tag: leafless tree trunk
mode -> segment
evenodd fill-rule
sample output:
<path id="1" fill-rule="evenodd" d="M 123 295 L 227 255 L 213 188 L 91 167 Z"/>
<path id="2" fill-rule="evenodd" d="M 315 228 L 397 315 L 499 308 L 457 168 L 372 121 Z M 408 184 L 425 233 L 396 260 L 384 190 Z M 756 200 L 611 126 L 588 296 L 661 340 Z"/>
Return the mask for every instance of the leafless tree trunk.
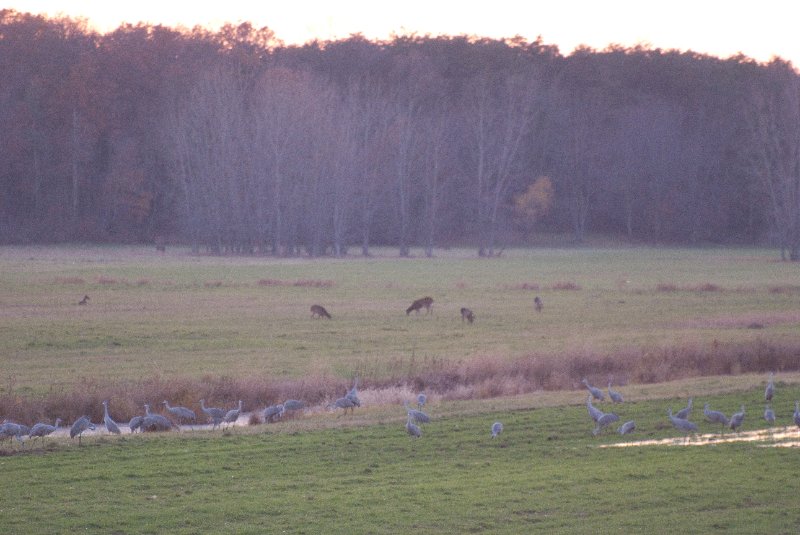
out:
<path id="1" fill-rule="evenodd" d="M 781 250 L 781 256 L 785 261 L 787 249 L 789 261 L 800 261 L 800 80 L 794 75 L 781 73 L 775 65 L 774 86 L 754 87 L 752 93 L 751 123 L 756 149 L 754 161 L 757 172 L 768 195 L 772 216 Z"/>
<path id="2" fill-rule="evenodd" d="M 469 102 L 466 108 L 466 120 L 470 134 L 469 148 L 473 158 L 471 163 L 480 236 L 479 256 L 494 256 L 495 252 L 499 208 L 507 196 L 509 187 L 514 174 L 518 171 L 517 166 L 523 140 L 528 133 L 535 110 L 539 102 L 538 98 L 539 80 L 533 71 L 510 75 L 499 82 L 487 75 L 476 82 L 472 89 Z"/>

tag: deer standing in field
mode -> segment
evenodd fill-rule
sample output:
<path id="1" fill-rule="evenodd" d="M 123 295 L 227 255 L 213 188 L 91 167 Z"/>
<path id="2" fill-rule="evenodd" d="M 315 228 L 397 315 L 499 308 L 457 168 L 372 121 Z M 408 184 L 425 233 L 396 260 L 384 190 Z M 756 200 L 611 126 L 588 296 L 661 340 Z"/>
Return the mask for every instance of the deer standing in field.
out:
<path id="1" fill-rule="evenodd" d="M 86 305 L 90 299 L 88 295 L 85 295 L 78 303 L 78 305 Z"/>
<path id="2" fill-rule="evenodd" d="M 412 302 L 406 311 L 407 316 L 412 311 L 416 311 L 418 315 L 421 308 L 426 308 L 426 313 L 430 313 L 433 302 L 433 298 L 429 297 L 423 297 Z"/>
<path id="3" fill-rule="evenodd" d="M 316 317 L 320 318 L 325 317 L 331 320 L 331 316 L 323 306 L 315 304 L 311 306 L 311 316 L 312 318 Z"/>
<path id="4" fill-rule="evenodd" d="M 537 312 L 541 312 L 543 307 L 543 304 L 541 298 L 537 295 L 534 299 L 534 305 L 535 309 Z"/>
<path id="5" fill-rule="evenodd" d="M 465 320 L 472 324 L 474 320 L 474 315 L 473 313 L 470 309 L 466 308 L 461 308 L 460 311 L 462 320 L 462 324 Z"/>

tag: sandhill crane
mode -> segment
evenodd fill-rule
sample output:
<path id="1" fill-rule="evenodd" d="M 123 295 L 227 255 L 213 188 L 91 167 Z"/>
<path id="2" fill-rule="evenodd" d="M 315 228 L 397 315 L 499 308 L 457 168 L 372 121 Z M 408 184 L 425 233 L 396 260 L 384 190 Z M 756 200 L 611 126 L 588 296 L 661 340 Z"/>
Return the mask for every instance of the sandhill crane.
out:
<path id="1" fill-rule="evenodd" d="M 612 381 L 609 381 L 608 386 L 608 392 L 609 396 L 613 403 L 623 403 L 624 399 L 622 394 L 612 389 Z"/>
<path id="2" fill-rule="evenodd" d="M 740 411 L 732 415 L 729 422 L 729 426 L 735 433 L 740 428 L 743 422 L 745 415 L 745 408 L 742 404 Z"/>
<path id="3" fill-rule="evenodd" d="M 287 400 L 283 403 L 285 411 L 290 411 L 301 410 L 305 408 L 304 402 L 297 400 L 291 399 Z"/>
<path id="4" fill-rule="evenodd" d="M 236 420 L 237 421 L 242 409 L 242 400 L 238 400 L 238 408 L 230 410 L 225 414 L 223 421 L 226 423 L 235 425 Z"/>
<path id="5" fill-rule="evenodd" d="M 793 416 L 794 423 L 799 427 L 800 427 L 800 403 L 796 399 L 795 406 L 795 410 Z"/>
<path id="6" fill-rule="evenodd" d="M 172 429 L 172 423 L 165 417 L 163 415 L 151 412 L 149 404 L 145 404 L 144 406 L 146 414 L 141 423 L 140 430 L 147 432 L 164 431 L 168 431 Z"/>
<path id="7" fill-rule="evenodd" d="M 774 373 L 770 371 L 769 380 L 765 390 L 765 401 L 769 402 L 773 399 L 774 391 Z"/>
<path id="8" fill-rule="evenodd" d="M 595 436 L 601 433 L 603 429 L 612 423 L 619 420 L 619 416 L 614 413 L 603 413 L 597 421 L 595 429 L 591 432 Z"/>
<path id="9" fill-rule="evenodd" d="M 282 417 L 284 412 L 284 408 L 283 404 L 279 404 L 266 407 L 264 411 L 263 416 L 265 423 L 272 421 L 276 418 Z"/>
<path id="10" fill-rule="evenodd" d="M 671 407 L 669 408 L 668 413 L 669 418 L 672 424 L 675 428 L 685 432 L 687 441 L 690 433 L 696 433 L 698 429 L 696 424 L 685 419 L 680 418 L 673 416 Z"/>
<path id="11" fill-rule="evenodd" d="M 775 421 L 775 415 L 773 410 L 768 404 L 765 408 L 764 414 L 764 418 L 767 423 L 771 425 L 774 425 Z"/>
<path id="12" fill-rule="evenodd" d="M 417 396 L 417 400 L 418 408 L 421 409 L 426 404 L 427 398 L 426 394 L 424 393 L 419 393 Z"/>
<path id="13" fill-rule="evenodd" d="M 29 432 L 29 436 L 34 439 L 38 436 L 43 443 L 45 437 L 51 434 L 56 431 L 60 424 L 62 420 L 59 418 L 57 418 L 54 425 L 50 425 L 45 423 L 37 423 L 31 428 Z"/>
<path id="14" fill-rule="evenodd" d="M 604 401 L 604 396 L 603 392 L 599 389 L 591 385 L 585 377 L 582 382 L 586 387 L 589 391 L 594 399 L 596 399 L 600 401 Z"/>
<path id="15" fill-rule="evenodd" d="M 94 424 L 86 416 L 82 416 L 72 424 L 70 431 L 70 438 L 73 439 L 77 435 L 79 439 L 79 446 L 81 445 L 81 441 L 82 433 L 87 430 L 95 430 L 96 428 Z"/>
<path id="16" fill-rule="evenodd" d="M 709 409 L 709 405 L 707 402 L 704 406 L 704 414 L 707 420 L 712 423 L 716 423 L 721 424 L 723 428 L 729 426 L 729 420 L 722 412 Z"/>
<path id="17" fill-rule="evenodd" d="M 129 428 L 131 433 L 135 433 L 137 429 L 141 430 L 141 428 L 142 422 L 144 417 L 138 415 L 133 417 L 132 417 L 129 423 Z"/>
<path id="18" fill-rule="evenodd" d="M 106 428 L 109 433 L 116 434 L 122 434 L 118 426 L 114 420 L 110 416 L 108 410 L 108 401 L 104 400 L 102 403 L 104 407 L 104 423 Z"/>
<path id="19" fill-rule="evenodd" d="M 165 406 L 166 410 L 178 420 L 179 425 L 183 424 L 184 420 L 196 421 L 196 415 L 194 411 L 185 407 L 181 406 L 171 406 L 167 400 L 165 400 L 162 402 Z"/>
<path id="20" fill-rule="evenodd" d="M 345 415 L 348 409 L 351 411 L 351 414 L 354 413 L 355 403 L 350 398 L 345 396 L 341 398 L 336 399 L 331 405 L 332 407 L 337 408 L 342 408 Z"/>
<path id="21" fill-rule="evenodd" d="M 201 409 L 209 418 L 212 423 L 212 429 L 213 429 L 220 425 L 224 418 L 226 413 L 223 409 L 211 407 L 206 407 L 204 399 L 200 400 Z"/>
<path id="22" fill-rule="evenodd" d="M 491 436 L 492 438 L 496 438 L 503 430 L 503 425 L 502 423 L 498 421 L 493 423 L 491 429 Z"/>
<path id="23" fill-rule="evenodd" d="M 430 417 L 425 413 L 419 410 L 413 409 L 409 407 L 407 400 L 404 400 L 404 407 L 406 408 L 408 417 L 417 422 L 422 423 L 430 423 Z"/>
<path id="24" fill-rule="evenodd" d="M 24 439 L 21 437 L 28 435 L 31 430 L 25 425 L 12 422 L 7 422 L 0 425 L 0 439 L 4 438 L 8 438 L 11 440 L 15 439 L 24 446 Z"/>
<path id="25" fill-rule="evenodd" d="M 474 314 L 469 308 L 463 307 L 460 310 L 461 317 L 462 319 L 462 323 L 466 320 L 467 322 L 471 324 L 473 323 L 475 318 Z"/>
<path id="26" fill-rule="evenodd" d="M 635 429 L 635 422 L 632 420 L 624 423 L 622 426 L 618 427 L 617 431 L 620 435 L 624 435 L 633 432 Z"/>
<path id="27" fill-rule="evenodd" d="M 691 413 L 693 406 L 693 398 L 690 397 L 688 400 L 687 406 L 676 413 L 676 417 L 683 419 L 688 419 Z"/>
<path id="28" fill-rule="evenodd" d="M 88 295 L 84 295 L 84 296 L 78 303 L 78 305 L 86 305 L 90 299 Z"/>
<path id="29" fill-rule="evenodd" d="M 352 401 L 353 404 L 357 407 L 361 407 L 361 402 L 358 396 L 357 385 L 358 387 L 358 376 L 354 380 L 354 384 L 352 388 L 348 391 L 345 397 Z"/>
<path id="30" fill-rule="evenodd" d="M 534 299 L 534 305 L 535 309 L 537 312 L 541 312 L 543 307 L 543 304 L 541 298 L 537 295 Z"/>
<path id="31" fill-rule="evenodd" d="M 588 412 L 593 421 L 597 422 L 598 420 L 604 413 L 600 410 L 594 407 L 592 403 L 592 397 L 593 396 L 589 395 L 587 401 L 587 406 Z"/>
<path id="32" fill-rule="evenodd" d="M 420 437 L 422 433 L 420 428 L 412 422 L 411 416 L 409 414 L 405 428 L 406 427 L 408 434 L 416 438 Z"/>

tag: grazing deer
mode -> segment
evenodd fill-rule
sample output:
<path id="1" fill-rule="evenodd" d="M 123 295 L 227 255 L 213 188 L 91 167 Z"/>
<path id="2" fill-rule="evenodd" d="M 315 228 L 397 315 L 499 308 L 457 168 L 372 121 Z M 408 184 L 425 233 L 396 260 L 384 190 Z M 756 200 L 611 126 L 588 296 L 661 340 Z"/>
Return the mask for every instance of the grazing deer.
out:
<path id="1" fill-rule="evenodd" d="M 88 295 L 85 295 L 78 303 L 78 305 L 86 305 L 90 299 Z"/>
<path id="2" fill-rule="evenodd" d="M 543 305 L 542 301 L 539 296 L 536 296 L 534 300 L 534 305 L 537 312 L 541 312 L 543 307 Z"/>
<path id="3" fill-rule="evenodd" d="M 424 297 L 414 301 L 411 305 L 406 311 L 407 316 L 412 311 L 416 311 L 418 315 L 421 308 L 425 308 L 427 312 L 425 313 L 430 313 L 433 301 L 433 298 L 429 297 Z"/>
<path id="4" fill-rule="evenodd" d="M 474 315 L 472 311 L 470 309 L 466 308 L 461 308 L 460 310 L 462 321 L 462 322 L 465 320 L 472 324 L 474 320 Z"/>
<path id="5" fill-rule="evenodd" d="M 315 304 L 311 306 L 311 318 L 318 317 L 320 318 L 325 317 L 331 320 L 331 316 L 323 306 Z"/>
<path id="6" fill-rule="evenodd" d="M 163 236 L 156 236 L 154 242 L 155 240 L 155 246 L 156 250 L 161 252 L 164 253 L 165 251 L 166 245 L 166 241 Z"/>

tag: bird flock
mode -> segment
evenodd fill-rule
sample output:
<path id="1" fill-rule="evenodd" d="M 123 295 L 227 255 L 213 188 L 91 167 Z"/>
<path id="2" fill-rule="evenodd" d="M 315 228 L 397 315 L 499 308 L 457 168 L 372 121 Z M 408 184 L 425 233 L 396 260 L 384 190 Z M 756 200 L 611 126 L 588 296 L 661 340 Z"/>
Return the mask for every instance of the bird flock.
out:
<path id="1" fill-rule="evenodd" d="M 129 433 L 168 431 L 188 425 L 191 429 L 198 424 L 196 412 L 183 406 L 173 406 L 165 399 L 163 404 L 171 419 L 152 411 L 149 404 L 144 405 L 145 414 L 134 416 L 128 423 Z M 59 430 L 62 420 L 58 417 L 53 425 L 43 422 L 37 423 L 31 427 L 14 422 L 4 421 L 0 426 L 0 440 L 15 440 L 24 447 L 26 439 L 30 439 L 34 444 L 37 437 L 42 445 L 47 437 Z M 610 426 L 621 420 L 617 412 L 604 412 L 592 403 L 606 401 L 606 394 L 585 378 L 581 381 L 588 391 L 587 410 L 593 425 L 590 433 L 594 436 L 600 435 Z M 412 438 L 421 438 L 423 433 L 421 425 L 431 423 L 431 418 L 423 409 L 427 402 L 427 395 L 422 392 L 417 395 L 415 408 L 409 405 L 408 399 L 402 402 L 407 416 L 405 426 L 406 431 Z M 719 425 L 721 432 L 728 428 L 735 433 L 740 431 L 746 416 L 745 404 L 729 417 L 720 411 L 711 409 L 709 403 L 704 403 L 703 415 L 706 422 Z M 199 404 L 213 430 L 223 426 L 235 425 L 243 411 L 243 401 L 239 400 L 237 406 L 229 410 L 207 406 L 202 398 Z M 685 441 L 698 432 L 698 424 L 692 421 L 693 400 L 690 396 L 686 406 L 674 413 L 671 406 L 667 408 L 666 413 L 670 424 L 684 435 Z M 288 413 L 305 410 L 306 405 L 302 400 L 289 399 L 280 404 L 268 406 L 263 410 L 263 422 L 274 423 Z M 344 396 L 330 403 L 327 407 L 335 410 L 342 409 L 341 417 L 363 405 L 358 394 L 358 377 Z M 776 416 L 771 404 L 775 395 L 774 373 L 771 373 L 764 393 L 766 405 L 763 415 L 764 420 L 771 426 L 775 426 Z M 81 416 L 69 427 L 69 436 L 81 445 L 83 433 L 99 428 L 86 416 Z M 103 425 L 109 434 L 122 435 L 121 427 L 112 417 L 109 411 L 109 400 L 103 400 Z M 623 395 L 613 389 L 613 381 L 609 380 L 607 390 L 609 400 L 614 406 L 623 405 L 625 401 Z M 637 430 L 635 421 L 629 419 L 615 429 L 621 435 L 627 435 Z M 491 439 L 497 438 L 504 430 L 503 422 L 496 421 L 490 426 Z M 793 417 L 794 424 L 800 427 L 800 401 L 795 401 Z"/>
<path id="2" fill-rule="evenodd" d="M 595 436 L 599 435 L 611 423 L 619 421 L 619 416 L 614 412 L 606 413 L 594 406 L 592 400 L 604 402 L 605 396 L 602 390 L 592 385 L 585 377 L 581 382 L 588 390 L 587 408 L 589 416 L 594 423 L 594 427 L 591 432 Z M 703 413 L 705 421 L 721 426 L 721 432 L 728 428 L 735 433 L 739 432 L 746 415 L 745 404 L 741 405 L 739 411 L 734 413 L 729 417 L 720 411 L 711 409 L 709 403 L 705 403 Z M 672 407 L 668 408 L 666 412 L 669 421 L 674 428 L 684 434 L 687 442 L 690 436 L 698 432 L 698 424 L 690 420 L 693 408 L 693 398 L 689 397 L 685 407 L 673 414 Z M 768 381 L 764 394 L 766 405 L 763 415 L 764 420 L 771 426 L 775 425 L 776 416 L 771 404 L 775 394 L 774 373 L 770 373 Z M 636 423 L 631 420 L 624 423 L 617 428 L 617 432 L 623 436 L 636 430 Z M 611 401 L 616 404 L 625 402 L 622 395 L 612 389 L 612 381 L 608 382 L 608 394 Z M 800 401 L 795 401 L 795 408 L 793 416 L 793 423 L 800 428 Z"/>

